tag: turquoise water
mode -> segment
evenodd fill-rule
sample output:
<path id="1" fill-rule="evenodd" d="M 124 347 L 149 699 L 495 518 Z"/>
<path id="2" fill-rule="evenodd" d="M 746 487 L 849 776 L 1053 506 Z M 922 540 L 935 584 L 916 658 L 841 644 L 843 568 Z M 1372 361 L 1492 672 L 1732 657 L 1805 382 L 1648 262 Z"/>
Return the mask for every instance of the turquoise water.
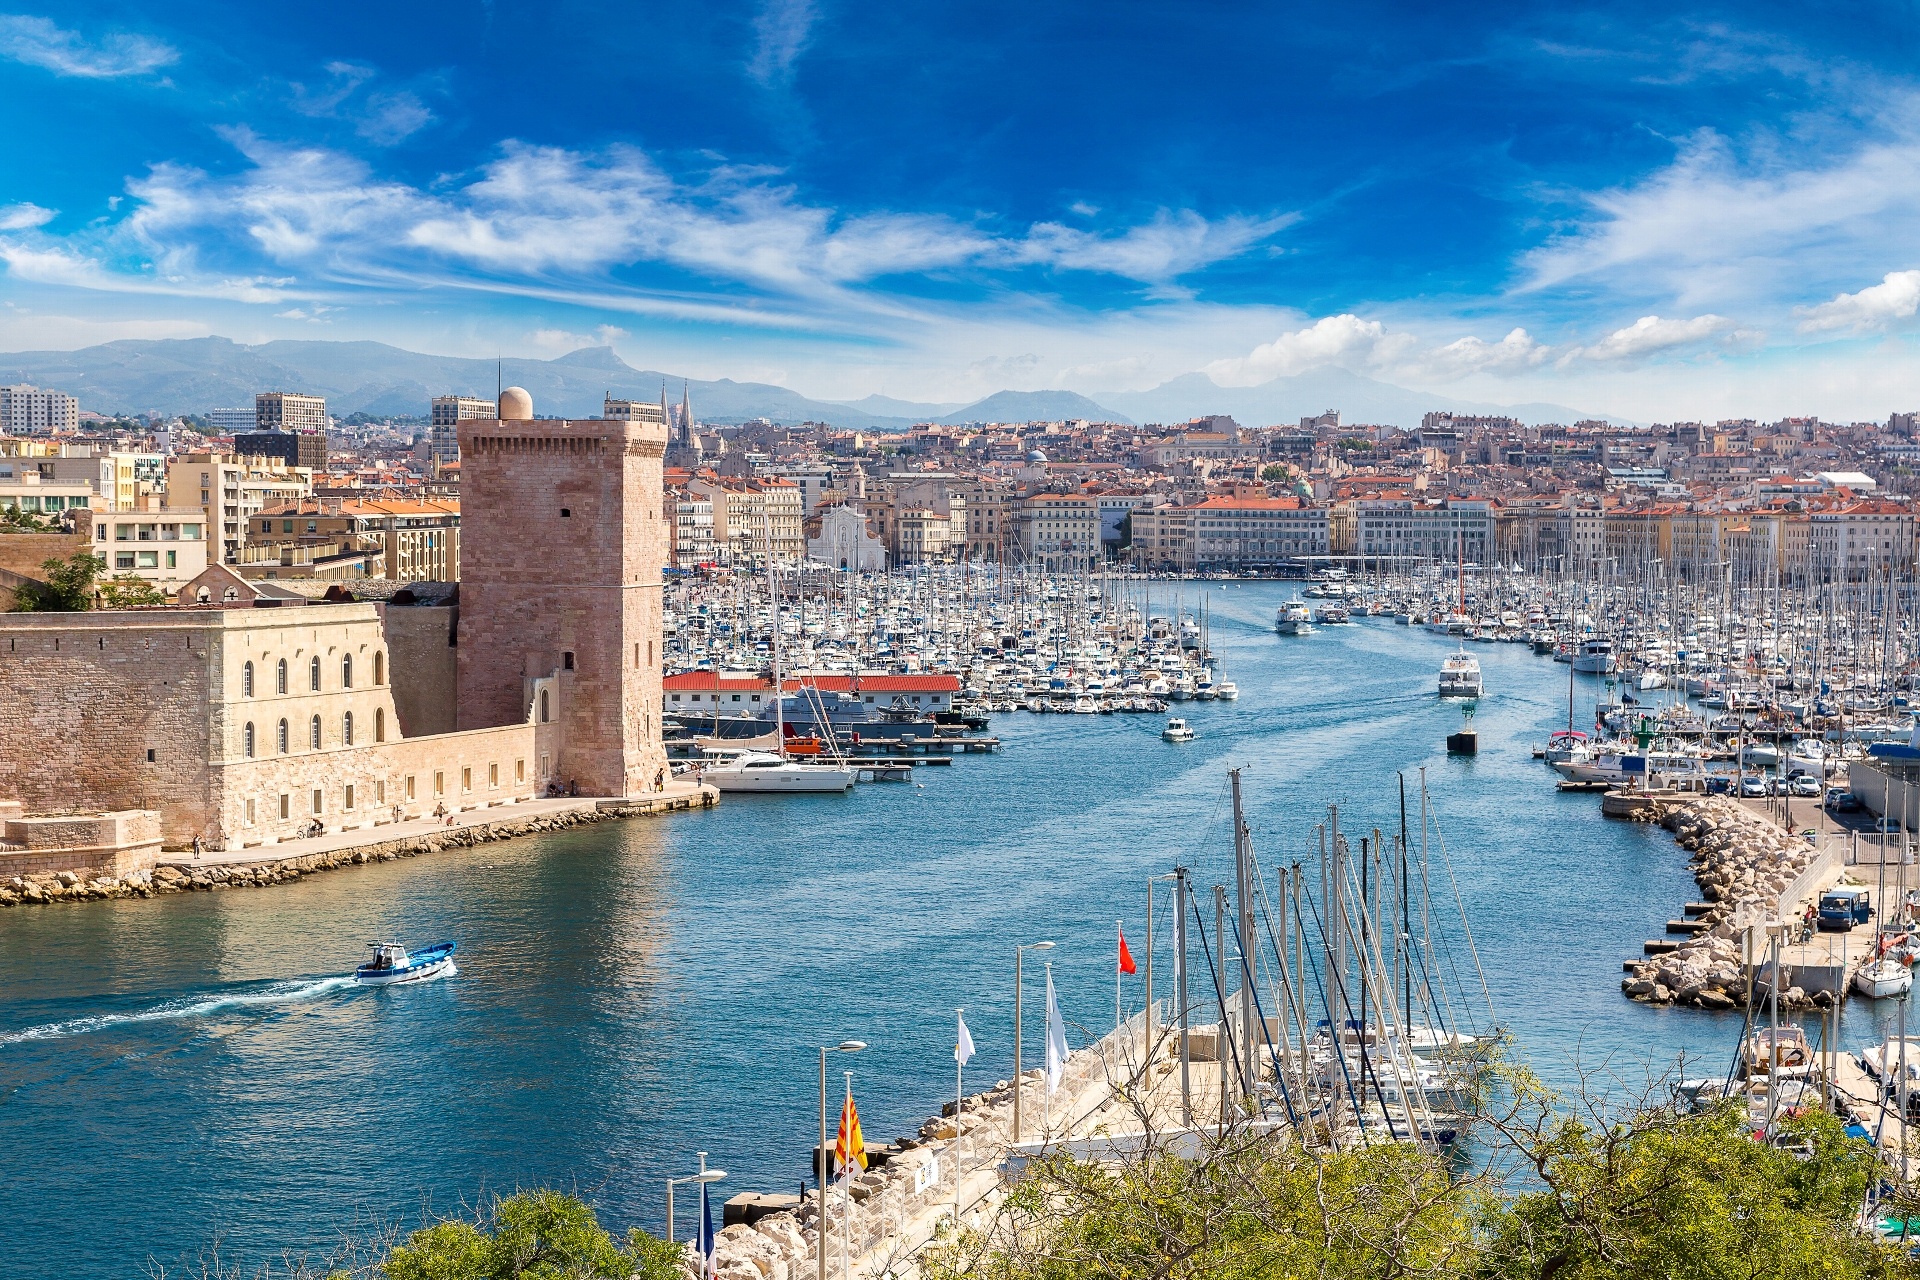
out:
<path id="1" fill-rule="evenodd" d="M 963 1005 L 978 1048 L 970 1083 L 1010 1074 L 1013 943 L 1048 938 L 1064 1016 L 1093 1035 L 1112 1023 L 1114 919 L 1140 951 L 1145 878 L 1185 860 L 1203 887 L 1231 876 L 1225 768 L 1240 765 L 1256 846 L 1267 868 L 1308 854 L 1313 828 L 1336 801 L 1350 833 L 1398 826 L 1395 772 L 1425 770 L 1500 1018 L 1545 1075 L 1570 1080 L 1577 1062 L 1632 1082 L 1684 1050 L 1720 1070 L 1738 1033 L 1739 1018 L 1641 1007 L 1620 998 L 1621 965 L 1694 893 L 1683 856 L 1663 830 L 1599 819 L 1593 796 L 1558 796 L 1530 749 L 1565 719 L 1567 669 L 1511 644 L 1474 646 L 1487 675 L 1477 759 L 1448 759 L 1442 742 L 1461 714 L 1431 694 L 1447 641 L 1379 619 L 1287 640 L 1270 632 L 1279 584 L 1209 589 L 1213 642 L 1243 693 L 1237 704 L 1187 704 L 1199 741 L 1164 745 L 1153 716 L 995 716 L 1002 752 L 916 772 L 917 784 L 861 786 L 851 797 L 732 798 L 712 812 L 626 823 L 318 876 L 288 887 L 0 912 L 0 1219 L 10 1227 L 9 1276 L 133 1277 L 198 1256 L 218 1238 L 223 1258 L 250 1264 L 519 1185 L 558 1185 L 588 1194 L 611 1226 L 662 1228 L 662 1178 L 692 1171 L 698 1149 L 730 1173 L 726 1190 L 797 1190 L 817 1126 L 817 1044 L 860 1037 L 873 1047 L 832 1064 L 852 1068 L 870 1142 L 910 1132 L 951 1092 L 953 1009 Z M 417 987 L 370 991 L 341 984 L 372 937 L 460 940 L 460 976 Z M 1040 1052 L 1040 971 L 1029 968 L 1028 1053 Z M 1580 691 L 1586 719 L 1597 683 Z"/>

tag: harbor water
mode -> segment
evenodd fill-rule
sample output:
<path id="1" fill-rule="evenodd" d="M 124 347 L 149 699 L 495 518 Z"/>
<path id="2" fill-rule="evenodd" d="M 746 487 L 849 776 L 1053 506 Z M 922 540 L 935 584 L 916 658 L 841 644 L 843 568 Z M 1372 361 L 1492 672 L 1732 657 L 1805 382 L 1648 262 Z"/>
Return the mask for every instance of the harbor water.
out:
<path id="1" fill-rule="evenodd" d="M 722 1191 L 797 1191 L 818 1126 L 818 1045 L 859 1037 L 872 1047 L 830 1060 L 832 1092 L 851 1068 L 869 1143 L 911 1132 L 952 1093 L 954 1010 L 963 1005 L 977 1048 L 968 1087 L 1011 1074 L 1014 943 L 1053 939 L 1052 975 L 1076 1045 L 1111 1026 L 1116 919 L 1142 956 L 1146 878 L 1184 861 L 1204 893 L 1232 876 L 1226 768 L 1240 765 L 1255 847 L 1266 872 L 1314 854 L 1314 828 L 1337 802 L 1350 837 L 1399 827 L 1399 775 L 1417 826 L 1421 769 L 1447 856 L 1432 846 L 1437 899 L 1456 877 L 1494 1009 L 1524 1058 L 1559 1083 L 1595 1067 L 1631 1083 L 1687 1054 L 1716 1075 L 1733 1052 L 1740 1016 L 1636 1006 L 1620 996 L 1621 965 L 1695 894 L 1683 854 L 1663 829 L 1601 819 L 1595 796 L 1558 794 L 1530 750 L 1566 720 L 1568 669 L 1512 644 L 1475 644 L 1489 690 L 1476 713 L 1477 757 L 1445 755 L 1461 706 L 1434 697 L 1436 669 L 1455 642 L 1381 618 L 1280 638 L 1271 624 L 1289 584 L 1187 584 L 1187 607 L 1206 597 L 1212 643 L 1241 699 L 1176 707 L 1199 732 L 1194 743 L 1166 744 L 1152 715 L 995 715 L 1002 750 L 840 796 L 730 797 L 717 810 L 592 828 L 322 875 L 274 888 L 0 912 L 0 1218 L 10 1225 L 9 1276 L 131 1278 L 193 1262 L 217 1244 L 223 1261 L 250 1267 L 524 1186 L 555 1185 L 588 1196 L 610 1227 L 662 1230 L 662 1179 L 693 1172 L 698 1150 L 729 1173 Z M 460 941 L 460 975 L 419 986 L 366 990 L 343 981 L 374 939 Z M 1027 1063 L 1041 1054 L 1044 972 L 1029 958 Z M 1849 1040 L 1879 1038 L 1875 1016 L 1858 1003 L 1848 1011 Z M 1579 719 L 1589 721 L 1600 681 L 1581 677 Z M 1463 946 L 1460 998 L 1482 1000 Z"/>

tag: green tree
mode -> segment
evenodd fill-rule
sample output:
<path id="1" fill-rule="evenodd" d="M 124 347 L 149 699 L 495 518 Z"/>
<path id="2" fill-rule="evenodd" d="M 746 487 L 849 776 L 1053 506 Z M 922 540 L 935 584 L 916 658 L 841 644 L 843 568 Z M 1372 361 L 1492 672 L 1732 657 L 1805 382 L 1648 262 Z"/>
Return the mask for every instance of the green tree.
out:
<path id="1" fill-rule="evenodd" d="M 73 554 L 68 560 L 48 559 L 42 563 L 43 582 L 26 584 L 17 590 L 15 612 L 75 612 L 91 610 L 95 582 L 103 566 L 90 552 L 82 551 Z"/>
<path id="2" fill-rule="evenodd" d="M 145 580 L 133 575 L 118 575 L 107 581 L 99 584 L 98 591 L 104 606 L 109 609 L 124 609 L 144 606 L 163 605 L 169 602 L 169 596 Z"/>
<path id="3" fill-rule="evenodd" d="M 446 1220 L 413 1232 L 382 1261 L 380 1272 L 388 1280 L 630 1280 L 671 1280 L 679 1274 L 679 1248 L 635 1229 L 624 1249 L 599 1225 L 591 1208 L 576 1197 L 551 1190 L 537 1190 L 495 1200 L 477 1221 Z"/>
<path id="4" fill-rule="evenodd" d="M 1264 467 L 1260 473 L 1261 480 L 1271 483 L 1289 480 L 1290 472 L 1286 465 L 1275 462 Z"/>

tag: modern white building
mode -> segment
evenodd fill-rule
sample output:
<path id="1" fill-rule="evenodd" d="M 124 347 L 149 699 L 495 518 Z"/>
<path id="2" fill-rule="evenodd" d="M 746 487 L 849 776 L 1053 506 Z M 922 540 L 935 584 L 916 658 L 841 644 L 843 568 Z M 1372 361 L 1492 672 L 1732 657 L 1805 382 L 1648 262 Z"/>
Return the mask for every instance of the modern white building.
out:
<path id="1" fill-rule="evenodd" d="M 431 401 L 429 455 L 433 462 L 452 463 L 459 461 L 458 424 L 465 420 L 484 420 L 497 418 L 498 409 L 494 401 L 481 398 L 451 394 L 434 397 Z"/>
<path id="2" fill-rule="evenodd" d="M 204 529 L 204 512 L 196 508 L 163 508 L 145 511 L 95 512 L 92 518 L 94 555 L 104 563 L 107 577 L 135 576 L 170 594 L 206 570 L 209 544 Z"/>
<path id="3" fill-rule="evenodd" d="M 26 384 L 0 385 L 0 433 L 15 434 L 78 429 L 78 399 L 63 392 L 42 389 Z"/>
<path id="4" fill-rule="evenodd" d="M 254 430 L 256 425 L 256 412 L 255 408 L 230 407 L 209 409 L 205 415 L 210 431 L 215 434 L 227 435 Z"/>
<path id="5" fill-rule="evenodd" d="M 280 392 L 256 393 L 254 430 L 267 431 L 324 433 L 329 425 L 325 399 L 317 396 Z"/>

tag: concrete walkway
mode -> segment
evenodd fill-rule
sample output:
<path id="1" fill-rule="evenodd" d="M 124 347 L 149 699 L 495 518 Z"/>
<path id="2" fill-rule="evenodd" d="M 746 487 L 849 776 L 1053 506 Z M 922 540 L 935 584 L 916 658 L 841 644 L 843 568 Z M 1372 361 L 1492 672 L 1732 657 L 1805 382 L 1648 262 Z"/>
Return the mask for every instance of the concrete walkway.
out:
<path id="1" fill-rule="evenodd" d="M 593 797 L 532 798 L 501 803 L 450 814 L 450 820 L 428 816 L 406 817 L 393 822 L 390 809 L 360 825 L 330 830 L 316 837 L 269 842 L 222 851 L 164 850 L 157 859 L 157 865 L 171 865 L 184 870 L 265 863 L 321 854 L 331 854 L 473 827 L 486 827 L 502 823 L 524 823 L 551 816 L 609 810 L 620 814 L 705 807 L 713 802 L 696 782 L 675 779 L 662 791 L 630 799 Z"/>

